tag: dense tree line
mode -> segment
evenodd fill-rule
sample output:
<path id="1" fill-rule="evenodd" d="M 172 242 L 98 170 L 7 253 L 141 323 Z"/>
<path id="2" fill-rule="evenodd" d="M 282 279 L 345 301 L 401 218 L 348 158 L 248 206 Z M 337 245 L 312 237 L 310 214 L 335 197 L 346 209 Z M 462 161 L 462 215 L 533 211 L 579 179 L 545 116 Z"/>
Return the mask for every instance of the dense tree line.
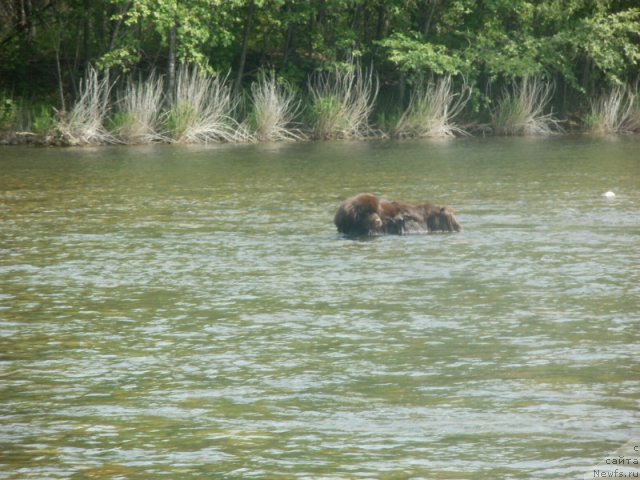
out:
<path id="1" fill-rule="evenodd" d="M 500 90 L 518 80 L 534 77 L 553 82 L 555 111 L 577 112 L 595 95 L 619 85 L 637 85 L 640 56 L 640 9 L 636 0 L 103 0 L 1 0 L 0 5 L 0 92 L 47 101 L 62 110 L 78 95 L 78 85 L 88 66 L 110 73 L 111 78 L 148 77 L 153 72 L 163 75 L 165 88 L 170 96 L 180 65 L 196 66 L 203 72 L 228 74 L 235 91 L 246 90 L 264 72 L 274 72 L 279 78 L 304 89 L 313 72 L 330 71 L 356 59 L 362 65 L 373 69 L 380 83 L 380 103 L 407 104 L 412 86 L 427 78 L 448 76 L 469 88 L 472 97 L 466 109 L 486 113 Z"/>

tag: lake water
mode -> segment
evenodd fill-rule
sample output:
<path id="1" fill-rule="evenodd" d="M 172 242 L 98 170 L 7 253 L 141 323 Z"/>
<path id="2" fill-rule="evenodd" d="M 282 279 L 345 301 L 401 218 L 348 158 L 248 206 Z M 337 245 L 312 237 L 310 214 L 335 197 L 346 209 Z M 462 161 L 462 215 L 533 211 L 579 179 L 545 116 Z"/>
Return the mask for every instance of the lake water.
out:
<path id="1" fill-rule="evenodd" d="M 543 479 L 594 478 L 594 465 L 607 461 L 622 444 L 640 445 L 640 138 L 461 139 L 445 142 L 351 142 L 199 147 L 0 148 L 0 479 L 318 478 Z M 336 234 L 332 216 L 341 200 L 363 190 L 407 202 L 431 201 L 451 205 L 465 229 L 462 233 L 346 239 Z M 600 196 L 610 189 L 617 194 L 612 200 Z"/>

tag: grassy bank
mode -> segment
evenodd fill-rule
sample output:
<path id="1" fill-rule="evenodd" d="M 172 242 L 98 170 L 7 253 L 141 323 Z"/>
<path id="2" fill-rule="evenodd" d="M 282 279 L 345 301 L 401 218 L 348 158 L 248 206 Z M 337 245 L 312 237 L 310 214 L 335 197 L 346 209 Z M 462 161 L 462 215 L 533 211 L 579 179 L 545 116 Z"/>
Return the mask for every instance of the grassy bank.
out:
<path id="1" fill-rule="evenodd" d="M 450 76 L 415 81 L 405 105 L 397 105 L 389 112 L 381 111 L 379 82 L 373 71 L 353 64 L 351 69 L 316 73 L 309 78 L 304 92 L 297 90 L 271 73 L 260 75 L 247 92 L 234 92 L 227 76 L 209 75 L 193 67 L 179 70 L 172 92 L 167 92 L 163 79 L 154 74 L 145 79 L 126 78 L 118 80 L 89 69 L 78 87 L 77 98 L 68 111 L 58 110 L 44 104 L 32 104 L 0 92 L 0 137 L 3 143 L 33 143 L 64 146 L 111 144 L 247 142 L 379 138 L 405 138 L 450 137 L 473 134 L 492 135 L 558 135 L 570 130 L 594 134 L 640 133 L 640 97 L 637 86 L 616 87 L 593 97 L 588 104 L 575 108 L 585 113 L 572 115 L 578 122 L 558 117 L 553 110 L 555 86 L 539 77 L 523 78 L 503 87 L 494 101 L 485 110 L 469 107 L 472 90 L 464 81 L 455 82 Z"/>

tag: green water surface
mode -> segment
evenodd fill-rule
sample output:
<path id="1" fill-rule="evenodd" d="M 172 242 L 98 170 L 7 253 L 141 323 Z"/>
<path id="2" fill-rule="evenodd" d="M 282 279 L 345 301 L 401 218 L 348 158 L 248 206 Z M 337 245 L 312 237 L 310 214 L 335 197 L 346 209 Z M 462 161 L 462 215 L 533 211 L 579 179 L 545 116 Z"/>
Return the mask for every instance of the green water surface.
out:
<path id="1" fill-rule="evenodd" d="M 193 147 L 174 146 L 56 149 L 0 147 L 0 479 L 366 478 L 491 479 L 593 478 L 593 467 L 626 442 L 640 439 L 640 138 L 593 139 L 564 137 L 549 139 L 459 139 L 448 142 L 362 142 Z M 347 240 L 337 234 L 331 220 L 340 200 L 362 191 L 409 202 L 430 201 L 452 205 L 465 229 L 462 233 Z M 600 196 L 609 189 L 617 194 L 612 200 Z"/>

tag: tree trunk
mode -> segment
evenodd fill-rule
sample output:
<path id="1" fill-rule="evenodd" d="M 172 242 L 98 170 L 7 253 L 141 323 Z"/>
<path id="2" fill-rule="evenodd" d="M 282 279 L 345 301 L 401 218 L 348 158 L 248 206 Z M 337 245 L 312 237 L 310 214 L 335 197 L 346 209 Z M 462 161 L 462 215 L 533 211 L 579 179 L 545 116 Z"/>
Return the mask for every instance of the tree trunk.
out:
<path id="1" fill-rule="evenodd" d="M 122 17 L 118 20 L 113 29 L 110 42 L 109 44 L 108 51 L 111 51 L 115 49 L 118 35 L 127 13 L 131 8 L 133 4 L 133 1 L 130 1 L 126 6 L 123 13 Z"/>
<path id="2" fill-rule="evenodd" d="M 83 54 L 85 66 L 89 64 L 90 60 L 90 14 L 89 12 L 90 8 L 90 4 L 89 0 L 83 0 L 83 9 L 84 13 L 83 17 Z"/>
<path id="3" fill-rule="evenodd" d="M 66 104 L 65 100 L 63 80 L 60 59 L 61 34 L 58 34 L 58 38 L 56 42 L 55 54 L 56 64 L 56 69 L 58 80 L 58 87 L 60 99 L 61 112 L 66 115 Z"/>
<path id="4" fill-rule="evenodd" d="M 241 84 L 245 66 L 247 49 L 248 49 L 248 41 L 251 30 L 252 23 L 255 7 L 255 1 L 250 0 L 248 4 L 247 16 L 246 18 L 242 44 L 238 68 L 237 75 L 234 87 L 236 92 L 240 91 Z"/>
<path id="5" fill-rule="evenodd" d="M 423 38 L 427 38 L 429 33 L 433 16 L 438 4 L 438 0 L 427 0 L 425 7 L 425 11 L 429 11 L 428 12 L 423 21 L 422 30 Z M 430 5 L 430 8 L 427 7 Z"/>
<path id="6" fill-rule="evenodd" d="M 18 17 L 19 17 L 17 21 L 18 29 L 23 31 L 27 29 L 28 22 L 26 9 L 24 0 L 19 1 L 18 10 L 19 10 Z"/>
<path id="7" fill-rule="evenodd" d="M 384 6 L 380 5 L 377 9 L 377 18 L 376 33 L 375 38 L 378 40 L 382 40 L 385 34 L 386 26 L 387 22 L 386 17 L 386 12 Z"/>
<path id="8" fill-rule="evenodd" d="M 174 100 L 174 96 L 176 73 L 176 55 L 177 33 L 177 19 L 169 30 L 169 46 L 167 70 L 167 97 L 171 105 Z"/>
<path id="9" fill-rule="evenodd" d="M 286 32 L 285 38 L 285 42 L 283 52 L 283 58 L 282 63 L 283 69 L 286 69 L 289 59 L 291 47 L 293 39 L 293 25 L 290 18 L 289 20 Z M 286 5 L 286 13 L 285 18 L 291 14 L 291 6 L 288 2 Z"/>

